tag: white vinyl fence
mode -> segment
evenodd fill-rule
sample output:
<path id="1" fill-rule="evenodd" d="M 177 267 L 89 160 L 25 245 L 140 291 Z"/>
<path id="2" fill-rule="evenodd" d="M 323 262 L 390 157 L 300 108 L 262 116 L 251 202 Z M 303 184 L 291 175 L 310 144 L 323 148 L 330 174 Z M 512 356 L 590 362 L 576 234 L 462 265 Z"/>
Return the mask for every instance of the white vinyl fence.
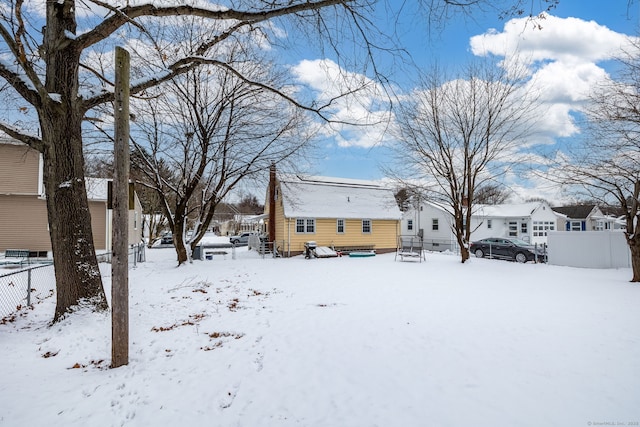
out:
<path id="1" fill-rule="evenodd" d="M 548 263 L 554 265 L 591 268 L 626 268 L 631 266 L 631 256 L 623 231 L 592 231 L 576 232 L 557 231 L 548 233 Z"/>

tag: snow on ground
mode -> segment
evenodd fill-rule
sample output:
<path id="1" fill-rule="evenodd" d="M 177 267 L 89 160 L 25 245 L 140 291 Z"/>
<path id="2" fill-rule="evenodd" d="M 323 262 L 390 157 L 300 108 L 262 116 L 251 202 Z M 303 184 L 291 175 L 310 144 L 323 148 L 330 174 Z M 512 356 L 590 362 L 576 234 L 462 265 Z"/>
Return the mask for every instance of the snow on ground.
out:
<path id="1" fill-rule="evenodd" d="M 478 259 L 462 265 L 454 255 L 428 253 L 426 263 L 394 261 L 393 253 L 369 258 L 335 258 L 316 260 L 262 258 L 245 247 L 232 254 L 176 268 L 173 249 L 148 249 L 146 261 L 130 272 L 130 364 L 110 370 L 110 316 L 80 310 L 59 324 L 49 326 L 55 303 L 51 297 L 0 327 L 0 426 L 69 426 L 336 426 L 544 426 L 631 425 L 640 421 L 640 285 L 629 283 L 630 270 L 594 270 Z M 105 265 L 105 285 L 109 294 L 110 268 Z"/>

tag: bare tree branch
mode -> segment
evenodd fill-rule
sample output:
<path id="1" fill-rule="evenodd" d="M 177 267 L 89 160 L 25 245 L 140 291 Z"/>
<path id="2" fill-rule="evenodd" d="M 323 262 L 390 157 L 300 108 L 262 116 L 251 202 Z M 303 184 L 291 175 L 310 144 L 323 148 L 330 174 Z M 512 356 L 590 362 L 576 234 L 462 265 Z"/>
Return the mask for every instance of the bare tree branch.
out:
<path id="1" fill-rule="evenodd" d="M 115 13 L 92 30 L 79 36 L 76 40 L 78 49 L 83 49 L 101 41 L 108 37 L 120 27 L 134 19 L 146 16 L 158 17 L 179 16 L 196 16 L 216 20 L 225 20 L 240 21 L 246 25 L 284 16 L 311 10 L 316 10 L 330 6 L 348 3 L 354 0 L 319 0 L 299 3 L 289 6 L 254 12 L 227 9 L 215 10 L 200 8 L 188 5 L 160 7 L 150 4 L 145 4 L 137 6 L 128 6 L 118 10 L 110 9 Z"/>
<path id="2" fill-rule="evenodd" d="M 26 144 L 35 149 L 40 151 L 42 147 L 42 140 L 34 136 L 24 134 L 24 132 L 13 127 L 0 122 L 0 130 L 8 135 L 13 138 Z"/>
<path id="3" fill-rule="evenodd" d="M 4 62 L 0 62 L 0 77 L 2 77 L 28 102 L 32 105 L 39 106 L 41 101 L 40 93 L 46 93 L 37 75 L 30 64 L 25 59 L 23 60 L 24 55 L 20 48 L 4 25 L 0 24 L 0 34 L 19 64 L 22 69 L 30 80 L 32 87 L 17 73 L 8 69 Z"/>

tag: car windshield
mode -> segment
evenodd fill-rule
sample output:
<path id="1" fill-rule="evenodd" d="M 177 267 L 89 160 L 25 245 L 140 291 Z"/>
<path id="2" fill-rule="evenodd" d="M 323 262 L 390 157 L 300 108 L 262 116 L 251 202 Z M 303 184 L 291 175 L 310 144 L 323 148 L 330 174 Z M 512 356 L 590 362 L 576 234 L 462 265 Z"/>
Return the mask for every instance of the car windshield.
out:
<path id="1" fill-rule="evenodd" d="M 517 239 L 509 239 L 509 241 L 518 246 L 531 246 L 531 243 L 527 242 L 523 240 Z"/>

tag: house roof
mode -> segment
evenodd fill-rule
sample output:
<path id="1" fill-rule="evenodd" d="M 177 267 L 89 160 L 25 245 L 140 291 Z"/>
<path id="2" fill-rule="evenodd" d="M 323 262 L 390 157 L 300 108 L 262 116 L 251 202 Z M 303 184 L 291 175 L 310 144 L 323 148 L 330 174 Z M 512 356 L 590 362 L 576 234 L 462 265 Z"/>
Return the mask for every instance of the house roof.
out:
<path id="1" fill-rule="evenodd" d="M 86 177 L 85 181 L 87 196 L 90 201 L 107 201 L 108 197 L 108 183 L 109 179 L 101 178 L 92 178 Z"/>
<path id="2" fill-rule="evenodd" d="M 4 134 L 0 132 L 0 144 L 10 145 L 25 146 L 27 145 L 23 143 L 22 142 L 15 139 L 11 138 L 5 134 Z"/>
<path id="3" fill-rule="evenodd" d="M 621 207 L 613 206 L 601 206 L 600 209 L 602 213 L 606 216 L 615 217 L 621 217 L 625 215 L 625 211 Z"/>
<path id="4" fill-rule="evenodd" d="M 401 219 L 401 213 L 392 191 L 372 181 L 312 176 L 295 176 L 288 175 L 280 177 L 285 217 L 335 218 L 354 219 L 388 219 L 397 220 Z"/>
<path id="5" fill-rule="evenodd" d="M 591 205 L 577 205 L 557 207 L 552 207 L 553 210 L 566 216 L 571 219 L 585 219 L 588 217 L 595 207 L 592 203 Z"/>
<path id="6" fill-rule="evenodd" d="M 536 209 L 537 209 L 541 206 L 543 202 L 526 202 L 528 203 L 512 204 L 486 205 L 480 205 L 482 204 L 475 205 L 474 214 L 475 216 L 508 218 L 517 217 L 528 217 L 532 215 Z"/>

